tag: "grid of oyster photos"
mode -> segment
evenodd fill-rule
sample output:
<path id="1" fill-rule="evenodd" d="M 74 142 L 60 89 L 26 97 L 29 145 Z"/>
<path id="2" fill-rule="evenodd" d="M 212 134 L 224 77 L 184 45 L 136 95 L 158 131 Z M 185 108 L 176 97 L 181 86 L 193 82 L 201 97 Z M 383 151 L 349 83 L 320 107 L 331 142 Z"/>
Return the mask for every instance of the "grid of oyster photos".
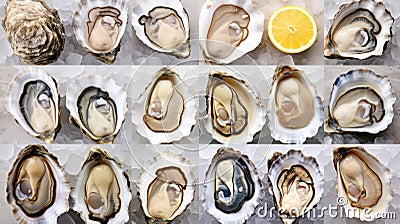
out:
<path id="1" fill-rule="evenodd" d="M 112 222 L 145 223 L 148 214 L 140 188 L 143 172 L 155 173 L 149 162 L 161 154 L 170 162 L 183 157 L 189 160 L 192 165 L 182 163 L 180 168 L 194 172 L 194 178 L 187 179 L 196 183 L 193 199 L 189 195 L 178 215 L 171 223 L 217 223 L 224 220 L 240 220 L 246 217 L 248 223 L 282 223 L 275 205 L 275 199 L 270 190 L 268 161 L 278 152 L 288 155 L 296 151 L 296 157 L 307 160 L 316 173 L 314 199 L 308 206 L 311 210 L 303 217 L 297 218 L 296 223 L 363 223 L 358 219 L 346 218 L 346 207 L 338 200 L 337 171 L 334 162 L 334 150 L 344 146 L 363 147 L 359 151 L 375 172 L 382 182 L 382 203 L 381 218 L 376 219 L 373 223 L 396 223 L 400 214 L 400 168 L 397 161 L 400 157 L 400 137 L 398 133 L 399 113 L 399 101 L 395 101 L 389 114 L 393 115 L 388 126 L 380 129 L 378 133 L 359 132 L 329 133 L 324 131 L 325 121 L 317 122 L 313 129 L 313 134 L 297 144 L 290 144 L 273 137 L 276 127 L 272 116 L 270 90 L 273 86 L 273 75 L 278 65 L 294 65 L 315 89 L 316 96 L 323 104 L 325 120 L 329 117 L 329 106 L 332 89 L 337 78 L 351 70 L 368 69 L 388 80 L 395 96 L 399 96 L 400 52 L 400 5 L 394 0 L 383 0 L 384 5 L 395 19 L 391 29 L 392 37 L 386 46 L 382 56 L 365 59 L 324 59 L 324 39 L 341 5 L 353 1 L 345 0 L 306 1 L 302 0 L 254 0 L 258 8 L 265 16 L 265 24 L 274 10 L 287 5 L 296 5 L 307 9 L 317 21 L 318 38 L 311 48 L 299 54 L 286 54 L 276 49 L 264 31 L 257 47 L 231 62 L 229 66 L 221 65 L 208 65 L 201 49 L 201 23 L 199 19 L 204 0 L 197 1 L 185 0 L 180 1 L 189 16 L 190 38 L 190 55 L 184 59 L 156 51 L 142 42 L 133 28 L 136 0 L 127 1 L 128 13 L 127 26 L 121 40 L 121 46 L 113 64 L 118 66 L 104 66 L 104 61 L 96 59 L 81 46 L 73 29 L 74 13 L 79 7 L 79 1 L 45 0 L 49 5 L 57 10 L 66 33 L 64 48 L 56 61 L 47 66 L 27 66 L 13 51 L 6 37 L 6 31 L 0 26 L 0 89 L 5 90 L 0 100 L 0 150 L 2 155 L 0 159 L 0 190 L 0 208 L 2 219 L 0 223 L 18 223 L 10 207 L 13 203 L 6 200 L 6 188 L 11 167 L 17 163 L 21 150 L 29 144 L 41 144 L 57 159 L 65 174 L 66 188 L 72 187 L 69 203 L 60 205 L 67 212 L 57 218 L 57 223 L 85 223 L 85 212 L 81 212 L 81 218 L 76 211 L 85 210 L 84 201 L 78 201 L 82 177 L 80 173 L 93 147 L 99 147 L 116 161 L 116 170 L 123 183 L 126 174 L 129 184 L 121 186 L 121 194 L 128 185 L 129 191 L 121 203 L 123 207 Z M 247 140 L 225 141 L 207 129 L 207 89 L 210 71 L 223 71 L 248 84 L 245 89 L 251 97 L 257 96 L 257 100 L 264 106 L 260 111 L 263 118 L 253 123 L 258 127 Z M 15 114 L 10 113 L 7 107 L 10 100 L 7 91 L 15 76 L 28 71 L 42 71 L 55 78 L 60 97 L 60 121 L 61 127 L 52 144 L 46 144 L 40 139 L 34 137 L 15 121 Z M 82 77 L 94 75 L 100 82 L 109 83 L 111 78 L 115 83 L 112 88 L 122 88 L 126 93 L 126 99 L 120 98 L 126 106 L 122 113 L 121 128 L 116 134 L 112 145 L 94 144 L 103 142 L 83 132 L 79 126 L 79 122 L 71 122 L 69 116 L 73 114 L 68 105 L 69 99 L 76 100 L 77 96 L 67 97 L 69 89 L 81 85 Z M 141 121 L 143 115 L 142 104 L 158 71 L 168 67 L 178 74 L 188 93 L 185 103 L 194 107 L 195 123 L 187 122 L 187 129 L 171 143 L 160 144 L 161 135 L 152 135 Z M 253 208 L 246 202 L 242 209 L 226 216 L 208 207 L 211 197 L 207 170 L 215 163 L 213 158 L 222 146 L 229 146 L 243 154 L 244 161 L 256 174 L 252 176 L 256 186 L 259 179 L 261 190 L 252 195 L 256 203 Z M 6 17 L 5 4 L 0 3 L 0 17 Z M 174 156 L 163 154 L 171 151 Z M 175 137 L 168 136 L 169 141 Z M 314 158 L 309 162 L 308 157 Z"/>

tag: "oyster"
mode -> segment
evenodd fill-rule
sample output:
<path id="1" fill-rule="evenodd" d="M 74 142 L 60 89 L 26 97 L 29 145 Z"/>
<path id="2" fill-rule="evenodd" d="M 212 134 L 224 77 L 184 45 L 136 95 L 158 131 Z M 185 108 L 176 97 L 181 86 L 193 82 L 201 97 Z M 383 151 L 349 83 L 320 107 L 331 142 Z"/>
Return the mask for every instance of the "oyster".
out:
<path id="1" fill-rule="evenodd" d="M 293 67 L 287 66 L 278 66 L 275 70 L 272 83 L 270 90 L 270 94 L 268 102 L 268 109 L 269 127 L 273 138 L 286 143 L 294 143 L 298 144 L 303 143 L 306 139 L 315 135 L 323 122 L 323 104 L 320 98 L 317 94 L 314 84 L 309 81 L 304 72 Z"/>
<path id="2" fill-rule="evenodd" d="M 179 155 L 168 152 L 163 152 L 147 162 L 143 167 L 137 185 L 137 191 L 146 219 L 147 223 L 168 223 L 184 212 L 194 198 L 194 193 L 196 188 L 195 183 L 196 183 L 195 174 L 191 162 L 187 159 Z"/>
<path id="3" fill-rule="evenodd" d="M 253 50 L 260 44 L 264 29 L 264 14 L 260 12 L 254 2 L 249 0 L 229 0 L 225 1 L 207 0 L 202 7 L 199 18 L 199 38 L 204 57 L 212 62 L 227 64 L 239 58 L 245 54 Z"/>
<path id="4" fill-rule="evenodd" d="M 190 54 L 189 31 L 189 20 L 188 15 L 182 5 L 181 0 L 139 0 L 134 8 L 132 16 L 132 23 L 138 38 L 145 44 L 154 50 L 171 54 L 179 58 L 187 58 Z"/>
<path id="5" fill-rule="evenodd" d="M 6 6 L 6 13 L 2 23 L 9 43 L 15 54 L 26 64 L 41 65 L 48 64 L 57 61 L 64 47 L 65 37 L 65 32 L 57 11 L 49 7 L 44 0 L 8 0 Z"/>
<path id="6" fill-rule="evenodd" d="M 193 126 L 196 122 L 196 104 L 194 100 L 191 100 L 192 96 L 187 87 L 184 83 L 180 76 L 169 68 L 163 68 L 158 71 L 153 80 L 145 89 L 144 91 L 134 103 L 134 109 L 132 115 L 132 122 L 136 125 L 137 131 L 139 134 L 147 138 L 152 144 L 167 143 L 179 140 L 183 137 L 189 135 Z"/>
<path id="7" fill-rule="evenodd" d="M 388 42 L 392 37 L 392 33 L 391 28 L 394 22 L 394 19 L 388 10 L 384 7 L 383 3 L 373 0 L 358 0 L 347 4 L 343 4 L 335 16 L 331 25 L 325 38 L 324 56 L 330 58 L 344 58 L 365 59 L 374 56 L 382 55 Z"/>
<path id="8" fill-rule="evenodd" d="M 66 97 L 66 107 L 70 112 L 71 122 L 74 121 L 79 126 L 83 133 L 87 135 L 90 139 L 98 143 L 112 143 L 115 137 L 119 132 L 122 126 L 125 116 L 127 110 L 126 93 L 124 89 L 116 84 L 116 83 L 113 79 L 104 77 L 99 75 L 83 75 L 70 84 L 67 90 Z"/>
<path id="9" fill-rule="evenodd" d="M 58 216 L 69 210 L 68 200 L 70 189 L 69 183 L 67 181 L 63 170 L 60 166 L 55 156 L 48 152 L 44 146 L 40 145 L 29 145 L 20 151 L 8 174 L 7 185 L 7 201 L 17 219 L 22 223 L 45 223 L 56 224 Z"/>
<path id="10" fill-rule="evenodd" d="M 129 182 L 127 174 L 123 171 L 120 163 L 109 155 L 103 150 L 97 147 L 92 147 L 78 175 L 76 185 L 71 195 L 74 201 L 74 210 L 78 212 L 82 218 L 87 223 L 105 223 L 116 224 L 127 223 L 129 219 L 129 213 L 128 209 L 132 196 L 130 189 Z"/>
<path id="11" fill-rule="evenodd" d="M 214 71 L 210 71 L 209 76 L 206 93 L 206 106 L 207 114 L 204 121 L 206 130 L 211 134 L 214 139 L 222 143 L 236 143 L 251 142 L 253 139 L 253 135 L 260 131 L 266 120 L 265 116 L 266 112 L 265 107 L 261 102 L 255 92 L 245 81 L 230 75 L 226 72 Z"/>
<path id="12" fill-rule="evenodd" d="M 223 147 L 218 149 L 206 173 L 202 198 L 203 208 L 222 223 L 244 223 L 254 212 L 256 207 L 261 200 L 264 194 L 262 189 L 262 185 L 255 166 L 246 155 L 242 155 L 240 152 L 228 147 Z"/>
<path id="13" fill-rule="evenodd" d="M 347 147 L 339 147 L 334 149 L 333 156 L 334 156 L 333 161 L 335 169 L 337 173 L 337 185 L 338 197 L 346 198 L 344 206 L 347 217 L 354 218 L 358 218 L 363 221 L 371 221 L 377 218 L 386 212 L 393 197 L 393 193 L 391 183 L 391 173 L 389 169 L 370 154 L 361 146 L 351 146 Z"/>
<path id="14" fill-rule="evenodd" d="M 120 43 L 126 27 L 128 18 L 128 2 L 125 0 L 81 0 L 78 5 L 78 9 L 74 14 L 72 22 L 74 33 L 78 43 L 90 54 L 96 59 L 108 64 L 112 64 L 115 60 L 116 56 L 120 49 Z"/>
<path id="15" fill-rule="evenodd" d="M 8 97 L 6 107 L 9 112 L 14 118 L 18 124 L 31 135 L 44 141 L 47 143 L 52 143 L 61 126 L 60 123 L 60 104 L 59 93 L 57 88 L 57 84 L 53 77 L 40 70 L 34 69 L 28 69 L 17 74 L 11 83 Z"/>
<path id="16" fill-rule="evenodd" d="M 359 70 L 352 70 L 339 76 L 335 81 L 330 95 L 330 99 L 328 107 L 328 115 L 325 124 L 325 132 L 360 132 L 377 133 L 386 129 L 393 119 L 394 115 L 393 106 L 396 100 L 395 94 L 388 79 L 377 75 L 372 70 L 357 69 Z"/>
<path id="17" fill-rule="evenodd" d="M 312 157 L 305 157 L 301 151 L 291 150 L 284 154 L 277 151 L 268 162 L 268 176 L 270 184 L 269 191 L 273 196 L 276 208 L 278 209 L 278 213 L 284 223 L 289 224 L 294 222 L 298 218 L 302 216 L 312 209 L 318 203 L 322 196 L 323 192 L 323 176 L 319 168 L 317 161 Z"/>

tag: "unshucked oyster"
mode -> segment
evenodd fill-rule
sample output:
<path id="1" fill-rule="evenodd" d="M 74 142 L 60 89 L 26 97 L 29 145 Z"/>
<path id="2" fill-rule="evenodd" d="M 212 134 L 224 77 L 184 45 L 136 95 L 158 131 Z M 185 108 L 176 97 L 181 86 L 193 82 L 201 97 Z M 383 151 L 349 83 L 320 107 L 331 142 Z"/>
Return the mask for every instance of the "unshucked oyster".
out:
<path id="1" fill-rule="evenodd" d="M 7 186 L 7 200 L 14 214 L 21 223 L 49 223 L 53 224 L 57 223 L 58 216 L 69 210 L 68 201 L 70 187 L 67 181 L 63 170 L 58 163 L 57 158 L 48 152 L 46 148 L 40 145 L 28 145 L 20 152 L 11 169 L 8 175 Z"/>
<path id="2" fill-rule="evenodd" d="M 39 65 L 48 64 L 57 61 L 64 47 L 65 37 L 65 32 L 57 11 L 49 7 L 44 0 L 7 0 L 6 14 L 3 20 L 3 27 L 6 32 L 7 38 L 15 54 L 25 63 Z"/>

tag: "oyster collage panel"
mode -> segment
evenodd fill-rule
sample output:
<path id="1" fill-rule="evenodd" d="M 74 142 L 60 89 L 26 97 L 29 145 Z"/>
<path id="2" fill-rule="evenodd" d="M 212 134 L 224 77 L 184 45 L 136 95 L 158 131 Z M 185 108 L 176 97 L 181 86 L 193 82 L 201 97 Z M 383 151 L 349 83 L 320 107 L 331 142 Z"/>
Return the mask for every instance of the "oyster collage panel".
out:
<path id="1" fill-rule="evenodd" d="M 400 79 L 400 0 L 68 0 L 0 0 L 0 224 L 124 224 L 219 224 L 299 224 L 400 223 Z"/>

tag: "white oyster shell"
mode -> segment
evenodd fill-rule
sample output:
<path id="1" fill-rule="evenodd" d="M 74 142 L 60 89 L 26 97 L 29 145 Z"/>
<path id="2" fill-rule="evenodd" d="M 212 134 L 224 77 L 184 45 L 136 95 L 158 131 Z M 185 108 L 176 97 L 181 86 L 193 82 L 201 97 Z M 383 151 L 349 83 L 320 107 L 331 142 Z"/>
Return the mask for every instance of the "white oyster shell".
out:
<path id="1" fill-rule="evenodd" d="M 70 190 L 70 186 L 66 178 L 63 168 L 60 166 L 56 157 L 47 151 L 45 147 L 41 145 L 28 145 L 19 153 L 8 174 L 7 185 L 7 200 L 14 214 L 20 223 L 37 224 L 43 223 L 56 224 L 58 216 L 69 210 L 69 205 L 68 201 Z M 43 209 L 41 214 L 33 216 L 28 215 L 17 202 L 15 185 L 13 183 L 17 177 L 21 164 L 31 156 L 36 156 L 42 158 L 46 163 L 51 173 L 53 181 L 55 182 L 55 188 L 52 195 L 52 202 L 48 207 Z M 35 173 L 28 173 L 34 177 Z M 45 190 L 46 195 L 51 193 Z M 40 194 L 35 196 L 40 197 Z M 36 167 L 36 171 L 38 171 L 37 166 Z"/>
<path id="2" fill-rule="evenodd" d="M 136 32 L 137 37 L 146 45 L 156 51 L 171 54 L 179 58 L 187 58 L 190 54 L 189 31 L 189 17 L 180 0 L 138 0 L 136 5 L 133 10 L 132 17 L 132 24 Z M 182 43 L 180 44 L 176 43 L 168 45 L 170 47 L 163 47 L 157 44 L 150 39 L 146 34 L 145 27 L 140 20 L 144 18 L 143 16 L 149 16 L 149 13 L 158 8 L 165 8 L 172 11 L 176 14 L 176 18 L 180 21 L 183 26 L 184 30 L 184 36 L 183 40 L 178 41 L 177 35 L 166 42 L 166 43 L 171 41 L 175 42 L 177 41 Z M 162 33 L 159 35 L 165 37 L 171 35 L 171 31 L 176 32 L 172 27 L 166 26 L 170 29 L 163 29 L 160 31 L 165 31 L 170 33 Z M 158 29 L 156 32 L 155 38 L 158 36 Z M 176 48 L 171 46 L 176 45 Z"/>
<path id="3" fill-rule="evenodd" d="M 335 81 L 332 88 L 328 108 L 328 115 L 325 121 L 324 127 L 326 132 L 340 133 L 341 132 L 366 132 L 375 134 L 387 128 L 392 122 L 394 115 L 393 106 L 396 100 L 395 94 L 388 79 L 386 77 L 382 77 L 369 70 L 359 69 L 357 70 L 351 70 L 344 74 L 341 74 Z M 372 119 L 372 114 L 370 114 L 371 123 L 364 126 L 356 127 L 341 127 L 339 123 L 334 118 L 333 111 L 340 97 L 348 92 L 358 88 L 368 88 L 374 91 L 381 100 L 383 105 L 383 118 L 379 121 Z"/>
<path id="4" fill-rule="evenodd" d="M 7 98 L 6 107 L 9 112 L 20 126 L 31 135 L 44 141 L 47 143 L 52 143 L 57 133 L 61 127 L 60 122 L 60 98 L 57 86 L 55 79 L 48 74 L 41 70 L 29 68 L 29 69 L 22 70 L 15 76 L 10 85 L 9 93 Z M 34 129 L 26 118 L 25 118 L 20 105 L 20 101 L 24 94 L 26 94 L 24 91 L 27 86 L 33 82 L 38 82 L 38 81 L 43 83 L 47 86 L 41 86 L 48 89 L 52 97 L 51 99 L 53 103 L 54 109 L 52 116 L 54 122 L 54 126 L 47 131 L 42 132 L 38 132 Z M 40 89 L 37 87 L 36 91 Z M 43 116 L 40 117 L 44 120 Z"/>
<path id="5" fill-rule="evenodd" d="M 162 68 L 156 73 L 152 82 L 147 85 L 144 91 L 137 99 L 133 101 L 132 121 L 136 126 L 136 131 L 141 135 L 147 138 L 152 144 L 167 143 L 180 140 L 182 138 L 190 134 L 193 126 L 196 122 L 196 115 L 197 109 L 195 100 L 192 100 L 193 94 L 191 94 L 188 88 L 182 79 L 180 75 L 168 68 Z M 181 109 L 181 113 L 172 114 L 168 117 L 175 116 L 180 116 L 179 125 L 176 129 L 168 131 L 154 131 L 144 122 L 144 116 L 148 114 L 146 110 L 153 89 L 157 83 L 162 78 L 170 79 L 173 84 L 172 89 L 165 89 L 164 93 L 169 95 L 173 91 L 181 96 L 183 101 L 183 108 Z M 170 118 L 161 118 L 162 122 L 168 122 L 165 120 Z"/>
<path id="6" fill-rule="evenodd" d="M 69 86 L 67 90 L 66 97 L 66 107 L 70 113 L 70 122 L 74 121 L 80 128 L 83 133 L 89 138 L 94 141 L 98 143 L 112 143 L 115 137 L 119 132 L 125 119 L 125 115 L 127 111 L 126 92 L 123 88 L 116 83 L 112 78 L 98 75 L 92 75 L 82 75 L 75 79 Z M 107 94 L 111 101 L 112 100 L 115 106 L 115 121 L 115 127 L 113 131 L 109 134 L 105 136 L 98 136 L 83 122 L 79 112 L 78 101 L 83 93 L 89 88 L 95 88 Z M 98 124 L 104 124 L 102 122 Z"/>
<path id="7" fill-rule="evenodd" d="M 96 59 L 108 64 L 112 64 L 115 60 L 117 54 L 120 48 L 120 43 L 123 36 L 124 35 L 128 20 L 128 0 L 81 0 L 78 5 L 78 9 L 73 16 L 72 22 L 74 33 L 78 43 L 89 53 Z M 96 32 L 93 36 L 91 35 L 95 30 Z"/>
<path id="8" fill-rule="evenodd" d="M 289 66 L 278 66 L 275 71 L 270 90 L 270 94 L 268 100 L 268 109 L 267 113 L 269 121 L 268 125 L 271 132 L 271 136 L 276 140 L 278 140 L 284 143 L 292 143 L 301 144 L 308 138 L 315 136 L 323 122 L 323 103 L 318 95 L 314 85 L 306 76 L 305 72 Z M 292 76 L 301 82 L 308 92 L 312 97 L 313 105 L 312 112 L 313 110 L 313 115 L 308 124 L 302 126 L 304 127 L 286 127 L 280 123 L 279 117 L 277 113 L 278 112 L 276 95 L 279 88 L 280 81 L 290 76 Z M 310 111 L 309 108 L 300 108 L 303 110 L 305 109 L 307 114 Z M 290 124 L 290 120 L 287 122 Z"/>
<path id="9" fill-rule="evenodd" d="M 222 64 L 228 64 L 255 49 L 260 44 L 264 30 L 264 14 L 259 11 L 254 1 L 248 0 L 207 0 L 202 6 L 199 17 L 200 24 L 199 25 L 199 39 L 202 51 L 205 58 L 210 61 Z M 223 52 L 222 50 L 215 52 L 215 54 L 211 53 L 207 46 L 209 31 L 212 26 L 215 13 L 221 6 L 232 6 L 238 9 L 242 9 L 245 16 L 240 18 L 244 20 L 250 17 L 246 28 L 239 28 L 239 21 L 234 22 L 235 26 L 230 23 L 224 30 L 222 26 L 219 31 L 227 31 L 224 33 L 228 33 L 228 29 L 235 29 L 236 31 L 247 30 L 247 34 L 242 36 L 241 40 L 239 42 L 230 53 Z M 218 44 L 220 48 L 231 46 L 235 46 L 233 45 L 224 43 L 223 41 L 214 41 L 209 43 Z M 214 56 L 218 53 L 224 55 L 223 57 Z M 213 51 L 219 50 L 219 48 L 211 47 Z"/>

